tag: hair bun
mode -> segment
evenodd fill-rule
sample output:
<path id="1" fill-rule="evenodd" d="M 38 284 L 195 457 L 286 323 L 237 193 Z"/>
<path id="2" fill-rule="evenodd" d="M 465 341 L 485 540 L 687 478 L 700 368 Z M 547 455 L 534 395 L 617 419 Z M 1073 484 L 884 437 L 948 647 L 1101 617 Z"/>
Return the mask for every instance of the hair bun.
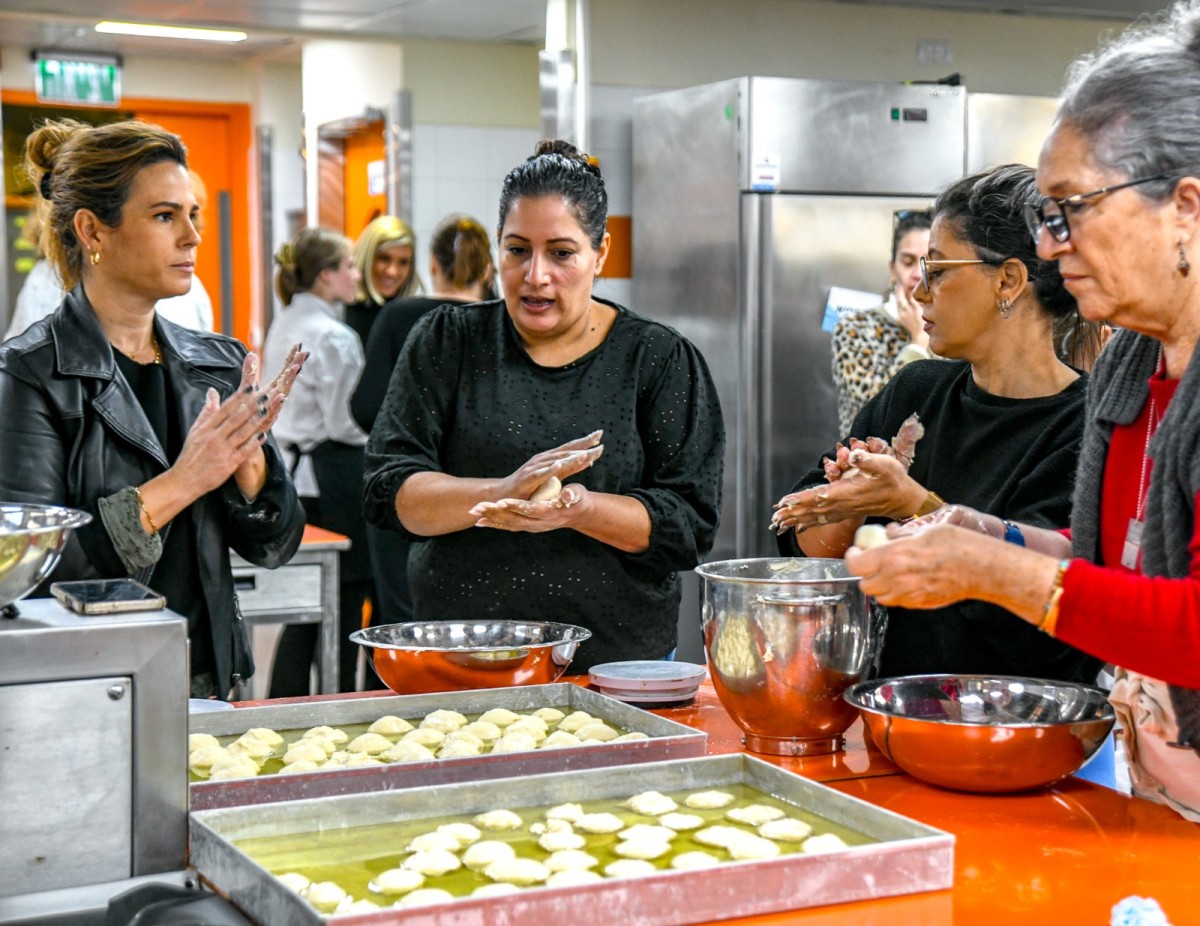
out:
<path id="1" fill-rule="evenodd" d="M 295 254 L 292 242 L 289 241 L 284 243 L 277 251 L 274 258 L 276 264 L 289 273 L 294 273 L 296 268 L 295 259 Z"/>
<path id="2" fill-rule="evenodd" d="M 600 176 L 599 164 L 598 160 L 586 154 L 571 143 L 562 139 L 544 139 L 538 142 L 533 155 L 529 160 L 548 155 L 557 155 L 567 160 L 575 163 L 597 176 Z"/>

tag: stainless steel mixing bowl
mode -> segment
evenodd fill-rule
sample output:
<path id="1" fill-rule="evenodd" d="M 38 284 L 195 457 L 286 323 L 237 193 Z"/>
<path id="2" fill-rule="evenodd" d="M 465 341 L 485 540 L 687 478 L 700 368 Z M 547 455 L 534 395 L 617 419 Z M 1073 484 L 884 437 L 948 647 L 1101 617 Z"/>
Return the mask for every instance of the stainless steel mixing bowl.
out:
<path id="1" fill-rule="evenodd" d="M 23 503 L 0 502 L 0 608 L 24 597 L 36 588 L 54 569 L 73 530 L 91 521 L 91 514 L 63 507 Z"/>
<path id="2" fill-rule="evenodd" d="M 875 669 L 887 614 L 862 595 L 858 578 L 848 573 L 841 559 L 794 558 L 727 560 L 700 565 L 695 571 L 703 578 L 702 625 L 712 682 L 723 706 L 745 734 L 746 747 L 755 752 L 780 755 L 807 755 L 834 752 L 843 747 L 842 735 L 855 718 L 855 712 L 841 697 L 847 687 L 866 678 Z"/>
<path id="3" fill-rule="evenodd" d="M 578 626 L 551 622 L 491 621 L 431 621 L 398 623 L 367 628 L 350 634 L 350 639 L 366 648 L 382 681 L 397 694 L 405 694 L 551 683 L 559 678 L 571 662 L 580 643 L 591 637 L 591 631 Z"/>
<path id="4" fill-rule="evenodd" d="M 1115 714 L 1103 691 L 1084 685 L 1027 678 L 968 675 L 925 675 L 873 680 L 856 685 L 845 692 L 845 700 L 859 710 L 877 747 L 903 770 L 927 782 L 950 789 L 981 792 L 1015 792 L 1047 786 L 1077 771 L 1100 747 L 1114 724 Z"/>

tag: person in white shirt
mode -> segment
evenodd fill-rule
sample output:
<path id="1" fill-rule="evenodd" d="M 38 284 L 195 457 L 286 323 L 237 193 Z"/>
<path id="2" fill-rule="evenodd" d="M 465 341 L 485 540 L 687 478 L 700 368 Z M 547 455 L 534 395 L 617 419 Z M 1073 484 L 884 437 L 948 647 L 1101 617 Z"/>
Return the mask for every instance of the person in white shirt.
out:
<path id="1" fill-rule="evenodd" d="M 303 387 L 296 383 L 274 427 L 274 434 L 291 470 L 309 523 L 350 537 L 352 547 L 340 555 L 340 614 L 339 689 L 354 691 L 358 647 L 348 641 L 348 634 L 361 627 L 362 606 L 370 591 L 371 576 L 362 509 L 363 449 L 368 437 L 351 416 L 350 401 L 365 363 L 359 336 L 338 318 L 338 307 L 354 299 L 358 273 L 353 263 L 351 241 L 339 234 L 320 228 L 304 229 L 274 255 L 278 268 L 275 288 L 285 308 L 275 316 L 262 351 L 266 368 L 298 342 L 308 353 Z M 281 636 L 271 671 L 270 698 L 308 695 L 310 670 L 316 652 L 317 624 L 288 624 Z"/>

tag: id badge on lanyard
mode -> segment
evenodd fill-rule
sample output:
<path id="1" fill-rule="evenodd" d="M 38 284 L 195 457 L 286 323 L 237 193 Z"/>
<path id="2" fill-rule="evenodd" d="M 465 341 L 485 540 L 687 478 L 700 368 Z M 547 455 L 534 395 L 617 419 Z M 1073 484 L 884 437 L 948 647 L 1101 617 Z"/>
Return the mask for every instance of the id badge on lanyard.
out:
<path id="1" fill-rule="evenodd" d="M 1129 522 L 1120 560 L 1122 566 L 1131 570 L 1137 570 L 1143 533 L 1145 525 L 1144 519 L 1132 518 Z"/>

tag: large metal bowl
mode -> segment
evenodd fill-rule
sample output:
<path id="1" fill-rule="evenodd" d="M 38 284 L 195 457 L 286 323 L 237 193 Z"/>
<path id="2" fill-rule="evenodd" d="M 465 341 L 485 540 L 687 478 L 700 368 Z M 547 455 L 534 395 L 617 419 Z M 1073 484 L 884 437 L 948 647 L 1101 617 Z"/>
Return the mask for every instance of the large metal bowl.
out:
<path id="1" fill-rule="evenodd" d="M 1084 685 L 1027 678 L 968 675 L 929 675 L 880 679 L 858 684 L 845 691 L 845 700 L 859 710 L 877 747 L 904 771 L 931 784 L 954 790 L 991 793 L 1024 791 L 1050 785 L 1076 772 L 1100 747 L 1114 724 L 1115 713 L 1102 690 Z"/>
<path id="2" fill-rule="evenodd" d="M 21 503 L 0 502 L 0 607 L 5 607 L 33 591 L 54 569 L 73 530 L 90 522 L 91 514 L 63 507 Z"/>
<path id="3" fill-rule="evenodd" d="M 703 634 L 712 683 L 723 706 L 744 733 L 746 748 L 759 753 L 781 755 L 813 755 L 841 750 L 844 734 L 857 714 L 841 697 L 847 687 L 870 676 L 875 667 L 887 616 L 861 593 L 858 577 L 849 574 L 842 559 L 803 558 L 767 559 L 724 560 L 702 565 L 695 570 L 704 579 L 702 607 Z"/>
<path id="4" fill-rule="evenodd" d="M 560 677 L 571 662 L 580 643 L 592 636 L 590 630 L 570 624 L 495 620 L 474 622 L 456 621 L 407 622 L 366 628 L 350 634 L 350 640 L 366 648 L 382 681 L 397 694 L 406 694 L 552 683 Z"/>

